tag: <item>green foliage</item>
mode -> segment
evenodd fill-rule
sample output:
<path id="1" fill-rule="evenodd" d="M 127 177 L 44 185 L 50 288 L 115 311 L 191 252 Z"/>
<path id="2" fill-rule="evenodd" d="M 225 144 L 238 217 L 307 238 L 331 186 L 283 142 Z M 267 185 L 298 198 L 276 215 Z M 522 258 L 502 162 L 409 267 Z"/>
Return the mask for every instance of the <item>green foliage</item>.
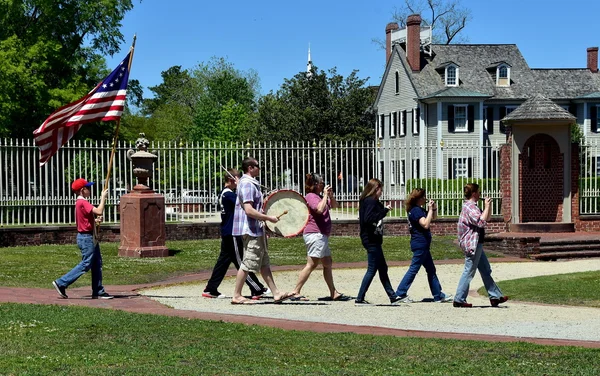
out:
<path id="1" fill-rule="evenodd" d="M 124 36 L 119 31 L 124 14 L 133 8 L 132 0 L 101 0 L 92 2 L 81 0 L 62 2 L 50 0 L 30 0 L 26 1 L 0 1 L 0 98 L 0 136 L 30 138 L 32 133 L 54 109 L 84 96 L 107 72 L 103 55 L 117 53 Z M 112 129 L 90 126 L 83 127 L 76 137 L 81 138 L 111 138 Z"/>
<path id="2" fill-rule="evenodd" d="M 539 303 L 594 307 L 600 308 L 600 289 L 597 288 L 600 284 L 600 271 L 589 271 L 576 273 L 542 276 L 504 281 L 498 283 L 499 287 L 504 291 L 508 291 L 511 299 Z M 481 288 L 478 293 L 485 295 L 485 288 Z M 547 287 L 552 285 L 552 289 Z"/>
<path id="3" fill-rule="evenodd" d="M 576 124 L 572 124 L 570 128 L 571 134 L 571 142 L 574 143 L 581 144 L 585 137 L 582 130 L 580 125 Z"/>
<path id="4" fill-rule="evenodd" d="M 456 194 L 459 198 L 463 198 L 463 189 L 466 184 L 471 183 L 475 183 L 479 185 L 484 196 L 488 191 L 493 190 L 498 186 L 498 179 L 492 178 L 484 179 L 480 178 L 450 179 L 426 178 L 421 179 L 410 179 L 406 181 L 406 194 L 410 193 L 414 188 L 423 188 L 427 189 L 428 193 L 439 192 L 444 192 Z"/>
<path id="5" fill-rule="evenodd" d="M 120 310 L 58 305 L 0 304 L 0 353 L 0 370 L 7 375 L 238 375 L 488 375 L 597 375 L 600 350 L 573 346 L 545 346 L 522 342 L 477 341 L 366 335 L 350 333 L 320 333 L 286 330 L 263 326 L 148 314 L 131 313 Z M 371 313 L 372 309 L 356 308 Z"/>
<path id="6" fill-rule="evenodd" d="M 64 172 L 66 182 L 71 182 L 78 178 L 91 179 L 96 176 L 100 176 L 102 172 L 98 170 L 98 164 L 94 163 L 92 155 L 88 151 L 84 151 L 75 155 Z M 82 175 L 78 172 L 81 171 Z"/>
<path id="7" fill-rule="evenodd" d="M 220 238 L 194 241 L 167 241 L 167 247 L 175 254 L 171 257 L 159 259 L 139 259 L 118 257 L 119 243 L 101 243 L 104 273 L 103 277 L 105 285 L 125 285 L 155 282 L 165 280 L 170 277 L 212 269 L 220 251 Z M 52 245 L 0 248 L 0 259 L 3 265 L 11 265 L 0 272 L 0 286 L 29 287 L 47 288 L 50 275 L 65 273 L 82 259 L 80 252 L 75 244 L 57 246 Z M 306 249 L 301 236 L 294 238 L 269 238 L 269 252 L 272 265 L 304 265 L 306 261 Z M 334 236 L 330 240 L 335 262 L 360 262 L 366 260 L 366 253 L 358 237 L 342 237 Z M 412 259 L 408 237 L 385 237 L 384 248 L 387 261 L 403 261 Z M 462 252 L 454 242 L 455 236 L 436 236 L 432 244 L 432 255 L 436 260 L 447 259 L 460 259 L 464 257 Z M 88 272 L 71 287 L 89 286 L 91 276 Z"/>
<path id="8" fill-rule="evenodd" d="M 459 216 L 461 211 L 464 200 L 463 187 L 469 183 L 475 183 L 479 184 L 482 194 L 482 198 L 488 196 L 490 192 L 495 190 L 498 185 L 498 179 L 488 178 L 490 179 L 477 179 L 473 178 L 463 179 L 448 179 L 425 178 L 421 179 L 411 179 L 406 181 L 406 193 L 407 197 L 414 188 L 422 188 L 426 189 L 428 198 L 434 199 L 438 205 L 439 211 L 447 216 Z M 497 206 L 501 204 L 501 198 L 496 197 L 492 199 L 493 206 Z"/>
<path id="9" fill-rule="evenodd" d="M 254 133 L 262 140 L 272 140 L 277 141 L 294 140 L 298 141 L 331 140 L 343 141 L 356 140 L 371 140 L 374 131 L 373 127 L 375 116 L 370 107 L 374 100 L 374 92 L 369 88 L 365 86 L 367 79 L 360 79 L 354 70 L 346 79 L 333 68 L 326 73 L 313 66 L 310 74 L 303 72 L 298 73 L 291 79 L 286 79 L 277 93 L 270 93 L 260 99 L 258 106 L 258 129 Z"/>
<path id="10" fill-rule="evenodd" d="M 243 72 L 236 69 L 233 64 L 222 58 L 213 57 L 208 63 L 202 63 L 188 71 L 180 66 L 174 66 L 161 73 L 163 80 L 161 84 L 149 88 L 154 94 L 154 98 L 144 99 L 142 107 L 142 114 L 148 117 L 147 126 L 154 130 L 147 135 L 152 140 L 220 141 L 242 141 L 255 121 L 256 102 L 259 90 L 259 79 L 255 71 Z"/>

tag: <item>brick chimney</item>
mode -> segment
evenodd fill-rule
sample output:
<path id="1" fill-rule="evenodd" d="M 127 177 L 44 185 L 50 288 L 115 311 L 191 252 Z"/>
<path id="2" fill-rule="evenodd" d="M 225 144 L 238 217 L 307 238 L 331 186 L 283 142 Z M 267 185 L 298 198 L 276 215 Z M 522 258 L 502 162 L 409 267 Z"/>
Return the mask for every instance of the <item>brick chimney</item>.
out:
<path id="1" fill-rule="evenodd" d="M 387 24 L 385 29 L 386 37 L 386 65 L 389 60 L 391 56 L 392 50 L 392 45 L 391 36 L 392 32 L 399 29 L 399 27 L 397 23 L 393 22 Z"/>
<path id="2" fill-rule="evenodd" d="M 414 14 L 407 17 L 407 42 L 406 46 L 407 54 L 407 58 L 408 62 L 411 67 L 413 72 L 417 72 L 421 70 L 420 63 L 420 27 L 422 19 L 419 14 Z"/>
<path id="3" fill-rule="evenodd" d="M 598 71 L 598 47 L 589 47 L 591 48 L 587 48 L 587 68 L 593 73 L 597 73 Z"/>

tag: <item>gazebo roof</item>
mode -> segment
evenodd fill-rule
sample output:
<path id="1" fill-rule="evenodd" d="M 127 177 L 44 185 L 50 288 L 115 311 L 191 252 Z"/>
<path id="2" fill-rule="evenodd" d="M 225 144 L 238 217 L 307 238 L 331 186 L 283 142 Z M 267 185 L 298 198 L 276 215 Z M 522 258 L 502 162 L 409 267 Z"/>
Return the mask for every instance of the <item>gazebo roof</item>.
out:
<path id="1" fill-rule="evenodd" d="M 563 108 L 541 94 L 537 94 L 524 102 L 517 108 L 500 121 L 509 122 L 531 120 L 561 120 L 565 121 L 569 120 L 574 123 L 576 121 L 576 117 Z"/>

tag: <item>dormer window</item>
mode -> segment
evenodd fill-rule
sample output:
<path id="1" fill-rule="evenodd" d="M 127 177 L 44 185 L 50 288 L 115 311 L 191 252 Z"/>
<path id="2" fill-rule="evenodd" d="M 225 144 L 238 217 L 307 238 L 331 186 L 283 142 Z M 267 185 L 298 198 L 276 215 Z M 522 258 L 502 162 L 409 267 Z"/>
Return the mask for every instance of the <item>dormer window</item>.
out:
<path id="1" fill-rule="evenodd" d="M 458 86 L 459 78 L 459 71 L 457 66 L 453 65 L 450 65 L 446 67 L 445 78 L 446 83 L 445 81 L 446 86 Z"/>
<path id="2" fill-rule="evenodd" d="M 497 76 L 496 74 L 497 80 L 496 81 L 497 86 L 510 86 L 510 68 L 507 64 L 502 64 L 497 67 Z"/>

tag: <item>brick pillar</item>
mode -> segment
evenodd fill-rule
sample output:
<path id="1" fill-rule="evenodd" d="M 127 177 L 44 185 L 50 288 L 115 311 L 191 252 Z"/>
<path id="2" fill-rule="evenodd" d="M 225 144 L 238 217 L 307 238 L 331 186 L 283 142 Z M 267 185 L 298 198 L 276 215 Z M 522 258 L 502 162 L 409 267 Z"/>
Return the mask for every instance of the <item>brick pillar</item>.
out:
<path id="1" fill-rule="evenodd" d="M 571 203 L 572 221 L 575 225 L 575 231 L 582 231 L 581 227 L 579 207 L 579 184 L 580 166 L 579 155 L 580 151 L 579 144 L 575 143 L 572 143 L 571 148 Z"/>
<path id="2" fill-rule="evenodd" d="M 511 170 L 511 159 L 512 145 L 508 144 L 503 144 L 500 149 L 500 186 L 502 201 L 502 206 L 501 210 L 505 224 L 511 222 L 512 210 L 512 200 L 511 195 L 512 191 L 511 186 L 512 181 Z"/>

